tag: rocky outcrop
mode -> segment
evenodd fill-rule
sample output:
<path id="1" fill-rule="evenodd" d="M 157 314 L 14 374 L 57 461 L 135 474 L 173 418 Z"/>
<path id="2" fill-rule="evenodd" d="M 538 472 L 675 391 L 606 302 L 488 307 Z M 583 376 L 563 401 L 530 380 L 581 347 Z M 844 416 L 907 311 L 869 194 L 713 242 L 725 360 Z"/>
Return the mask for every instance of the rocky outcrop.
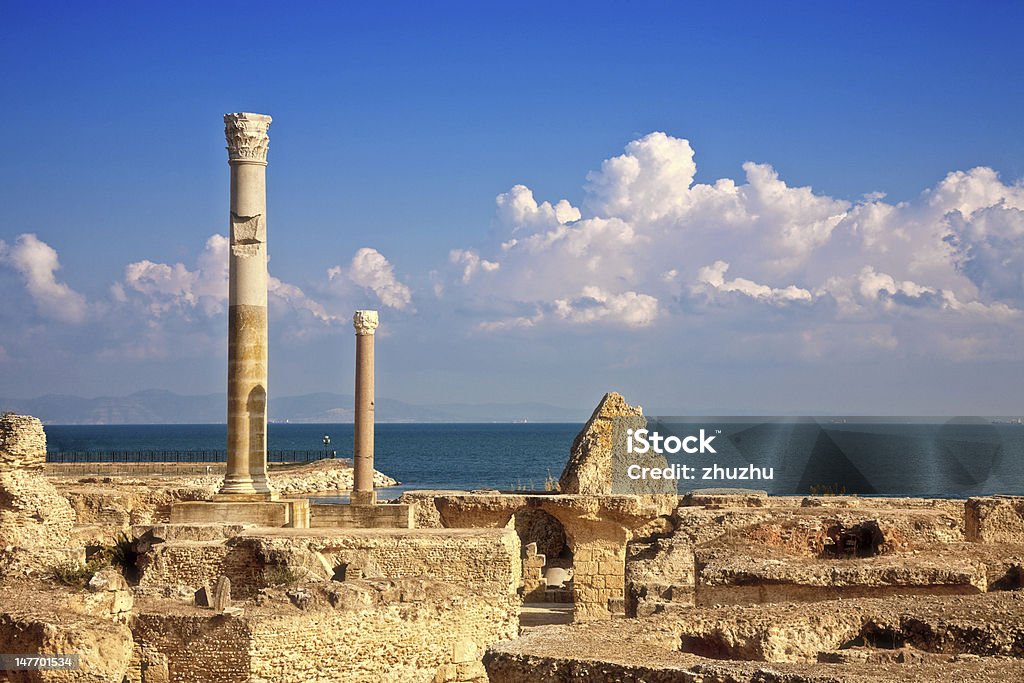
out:
<path id="1" fill-rule="evenodd" d="M 629 405 L 621 395 L 611 391 L 603 397 L 583 429 L 574 440 L 568 461 L 559 480 L 559 491 L 568 494 L 603 495 L 612 494 L 612 465 L 615 433 L 614 426 L 616 418 L 624 418 L 635 423 L 635 428 L 643 428 L 646 424 L 641 407 Z"/>

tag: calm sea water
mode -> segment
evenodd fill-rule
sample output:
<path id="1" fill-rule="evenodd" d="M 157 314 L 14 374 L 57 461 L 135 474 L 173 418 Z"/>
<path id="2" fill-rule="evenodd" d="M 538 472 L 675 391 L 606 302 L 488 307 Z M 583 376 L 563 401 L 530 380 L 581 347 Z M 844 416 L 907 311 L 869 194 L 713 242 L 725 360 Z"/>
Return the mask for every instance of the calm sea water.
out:
<path id="1" fill-rule="evenodd" d="M 471 489 L 484 488 L 517 489 L 521 488 L 542 489 L 549 475 L 557 479 L 565 464 L 573 439 L 583 425 L 577 424 L 378 424 L 375 428 L 375 468 L 399 480 L 403 487 L 388 491 L 389 496 L 406 489 Z M 48 425 L 46 429 L 49 450 L 224 450 L 226 441 L 226 425 L 203 424 L 199 425 Z M 353 424 L 287 424 L 273 423 L 268 425 L 268 445 L 270 449 L 293 450 L 322 449 L 322 436 L 329 435 L 338 457 L 352 457 Z"/>
<path id="2" fill-rule="evenodd" d="M 679 489 L 726 487 L 764 489 L 775 494 L 804 494 L 813 489 L 870 495 L 901 495 L 931 497 L 962 497 L 1000 493 L 1024 495 L 1024 424 L 995 424 L 978 418 L 969 424 L 951 421 L 939 424 L 850 424 L 711 422 L 715 418 L 693 418 L 674 426 L 671 422 L 650 423 L 663 430 L 696 433 L 697 426 L 717 435 L 715 456 L 669 457 L 669 462 L 736 467 L 754 465 L 774 468 L 773 481 L 680 481 Z M 403 486 L 382 492 L 382 497 L 394 497 L 408 489 L 464 489 L 543 490 L 548 477 L 558 479 L 580 424 L 377 424 L 375 432 L 375 468 L 399 480 Z M 226 425 L 176 425 L 46 426 L 50 451 L 224 450 Z M 353 430 L 352 424 L 269 424 L 268 446 L 273 450 L 321 450 L 323 435 L 329 435 L 339 457 L 351 457 Z"/>

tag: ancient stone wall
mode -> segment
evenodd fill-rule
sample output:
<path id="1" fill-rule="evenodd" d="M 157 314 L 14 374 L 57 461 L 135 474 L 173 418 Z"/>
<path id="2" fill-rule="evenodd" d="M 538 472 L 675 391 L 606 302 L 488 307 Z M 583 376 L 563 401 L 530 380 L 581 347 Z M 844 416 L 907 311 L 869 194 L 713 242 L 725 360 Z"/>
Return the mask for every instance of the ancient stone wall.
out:
<path id="1" fill-rule="evenodd" d="M 81 658 L 78 671 L 20 672 L 0 672 L 0 681 L 120 681 L 128 667 L 132 651 L 131 632 L 125 623 L 132 606 L 132 594 L 120 587 L 110 590 L 80 591 L 30 585 L 0 586 L 0 653 L 16 653 L 50 655 L 77 654 Z"/>
<path id="2" fill-rule="evenodd" d="M 178 683 L 210 681 L 238 682 L 250 680 L 251 662 L 248 654 L 250 637 L 248 625 L 244 620 L 215 616 L 210 613 L 141 613 L 134 616 L 132 622 L 135 650 L 131 669 L 127 677 L 131 683 Z"/>
<path id="3" fill-rule="evenodd" d="M 388 528 L 409 529 L 414 527 L 413 506 L 403 504 L 358 505 L 312 504 L 310 508 L 310 528 Z"/>
<path id="4" fill-rule="evenodd" d="M 296 602 L 303 595 L 313 604 L 301 606 L 281 600 L 282 591 L 270 592 L 258 607 L 249 605 L 239 617 L 219 616 L 197 608 L 167 606 L 166 601 L 149 603 L 136 615 L 132 626 L 137 649 L 128 680 L 133 683 L 176 682 L 326 683 L 343 680 L 352 683 L 387 681 L 453 683 L 457 681 L 487 681 L 480 659 L 489 645 L 518 635 L 518 602 L 512 595 L 480 593 L 468 587 L 453 586 L 427 580 L 408 579 L 397 583 L 347 582 L 321 594 L 308 587 L 285 591 Z"/>
<path id="5" fill-rule="evenodd" d="M 610 525 L 600 525 L 607 528 L 604 534 L 587 535 L 573 540 L 574 568 L 573 584 L 574 621 L 587 621 L 607 618 L 613 614 L 625 614 L 625 579 L 624 575 L 626 534 L 625 530 L 611 529 Z M 617 539 L 610 531 L 619 531 Z"/>
<path id="6" fill-rule="evenodd" d="M 490 643 L 515 637 L 518 632 L 518 612 L 507 601 L 497 602 L 487 596 L 475 596 L 387 606 L 360 612 L 339 612 L 315 615 L 317 629 L 310 629 L 310 615 L 300 614 L 261 619 L 250 623 L 252 638 L 250 650 L 253 661 L 253 680 L 282 682 L 331 681 L 374 682 L 391 680 L 415 682 L 486 681 L 485 672 L 479 660 Z"/>

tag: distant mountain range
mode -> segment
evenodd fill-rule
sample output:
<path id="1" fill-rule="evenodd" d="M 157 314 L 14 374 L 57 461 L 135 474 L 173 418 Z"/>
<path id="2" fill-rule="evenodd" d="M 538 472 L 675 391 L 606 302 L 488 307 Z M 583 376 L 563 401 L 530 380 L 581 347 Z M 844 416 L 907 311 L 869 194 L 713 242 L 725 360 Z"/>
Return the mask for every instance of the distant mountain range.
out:
<path id="1" fill-rule="evenodd" d="M 64 395 L 47 395 L 32 399 L 0 399 L 0 411 L 11 411 L 35 416 L 47 424 L 185 424 L 225 422 L 226 400 L 224 393 L 188 396 L 162 390 L 147 390 L 120 397 L 104 397 L 88 398 Z M 379 397 L 375 402 L 376 420 L 381 422 L 584 422 L 589 416 L 589 410 L 575 410 L 539 403 L 485 403 L 479 404 L 457 403 L 429 405 L 419 405 Z M 275 422 L 326 423 L 353 422 L 353 396 L 324 392 L 293 396 L 271 398 L 269 402 L 269 419 Z"/>

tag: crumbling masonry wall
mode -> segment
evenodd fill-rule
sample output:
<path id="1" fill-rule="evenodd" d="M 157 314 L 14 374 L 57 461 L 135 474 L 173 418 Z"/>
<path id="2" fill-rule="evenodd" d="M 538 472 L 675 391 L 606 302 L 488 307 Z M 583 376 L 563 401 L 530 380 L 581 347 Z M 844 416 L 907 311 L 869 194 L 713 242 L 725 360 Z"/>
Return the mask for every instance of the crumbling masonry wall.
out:
<path id="1" fill-rule="evenodd" d="M 42 474 L 45 461 L 46 440 L 41 421 L 32 417 L 5 413 L 0 418 L 0 548 L 4 557 L 0 557 L 0 573 L 47 567 L 68 557 L 70 534 L 76 520 L 75 514 L 68 502 Z"/>
<path id="2" fill-rule="evenodd" d="M 411 580 L 390 590 L 358 582 L 336 608 L 324 605 L 308 610 L 273 602 L 261 607 L 247 607 L 242 617 L 225 617 L 189 607 L 151 604 L 134 617 L 135 657 L 127 679 L 133 683 L 175 682 L 188 683 L 325 683 L 344 680 L 350 683 L 389 681 L 428 682 L 487 681 L 480 658 L 490 644 L 518 635 L 518 604 L 512 596 L 480 595 L 465 588 L 428 581 Z"/>

